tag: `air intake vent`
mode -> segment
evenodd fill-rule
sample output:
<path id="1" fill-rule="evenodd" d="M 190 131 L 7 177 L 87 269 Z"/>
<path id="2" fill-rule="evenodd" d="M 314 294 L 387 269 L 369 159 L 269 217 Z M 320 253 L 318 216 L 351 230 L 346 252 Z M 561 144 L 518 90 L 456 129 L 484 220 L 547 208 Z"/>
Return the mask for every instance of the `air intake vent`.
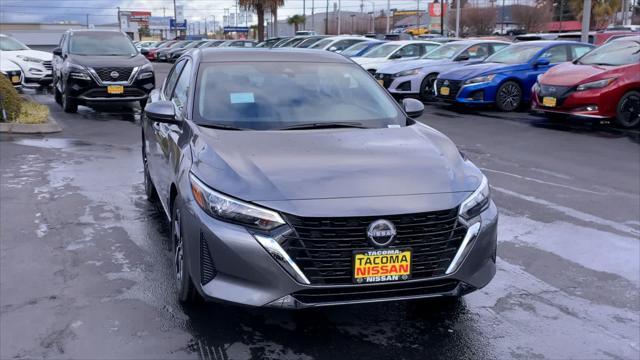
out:
<path id="1" fill-rule="evenodd" d="M 207 241 L 202 233 L 200 235 L 200 253 L 201 275 L 201 284 L 204 285 L 214 279 L 217 274 L 217 270 L 216 269 L 210 253 Z"/>

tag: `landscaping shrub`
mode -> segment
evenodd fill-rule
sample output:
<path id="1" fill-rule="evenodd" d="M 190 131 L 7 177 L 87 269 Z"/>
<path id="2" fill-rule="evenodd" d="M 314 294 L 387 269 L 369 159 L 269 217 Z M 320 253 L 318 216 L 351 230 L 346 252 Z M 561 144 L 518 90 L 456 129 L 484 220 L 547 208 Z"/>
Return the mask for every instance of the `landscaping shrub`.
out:
<path id="1" fill-rule="evenodd" d="M 20 114 L 21 104 L 21 97 L 13 86 L 8 78 L 4 75 L 0 73 L 0 97 L 2 107 L 6 113 L 8 117 L 7 121 L 15 121 Z M 1 115 L 0 120 L 1 122 Z"/>

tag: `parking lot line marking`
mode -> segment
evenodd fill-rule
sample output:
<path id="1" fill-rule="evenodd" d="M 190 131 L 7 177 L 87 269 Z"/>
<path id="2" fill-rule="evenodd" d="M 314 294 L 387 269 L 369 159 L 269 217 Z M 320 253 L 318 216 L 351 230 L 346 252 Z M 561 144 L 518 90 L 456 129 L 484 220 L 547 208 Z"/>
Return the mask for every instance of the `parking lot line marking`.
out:
<path id="1" fill-rule="evenodd" d="M 605 226 L 630 234 L 635 237 L 640 236 L 640 231 L 631 227 L 626 226 L 617 222 L 605 219 L 589 214 L 561 205 L 557 204 L 541 199 L 502 188 L 491 185 L 491 189 L 512 196 L 548 207 L 560 212 L 566 215 L 582 221 L 594 223 Z"/>
<path id="2" fill-rule="evenodd" d="M 594 191 L 586 189 L 571 186 L 542 180 L 528 177 L 516 174 L 503 171 L 496 170 L 485 168 L 480 169 L 484 171 L 502 174 L 518 178 L 519 179 L 535 182 L 542 184 L 554 186 L 572 190 L 574 191 L 587 193 L 597 195 L 608 195 L 608 193 Z"/>

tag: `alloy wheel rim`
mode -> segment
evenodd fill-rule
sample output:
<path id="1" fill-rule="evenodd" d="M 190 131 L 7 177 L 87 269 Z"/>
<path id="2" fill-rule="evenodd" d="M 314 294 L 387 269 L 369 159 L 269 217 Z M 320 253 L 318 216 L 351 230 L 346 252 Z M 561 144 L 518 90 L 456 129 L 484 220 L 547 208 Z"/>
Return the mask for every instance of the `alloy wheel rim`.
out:
<path id="1" fill-rule="evenodd" d="M 176 280 L 180 288 L 183 276 L 183 246 L 180 228 L 180 211 L 176 209 L 176 216 L 174 220 L 174 232 L 175 254 L 174 263 L 176 274 Z"/>
<path id="2" fill-rule="evenodd" d="M 509 110 L 513 109 L 517 107 L 520 101 L 520 90 L 516 85 L 510 84 L 502 88 L 500 93 L 502 101 L 501 102 L 504 108 Z"/>
<path id="3" fill-rule="evenodd" d="M 635 95 L 626 97 L 621 107 L 621 113 L 623 116 L 623 123 L 628 126 L 634 125 L 640 121 L 640 97 Z"/>

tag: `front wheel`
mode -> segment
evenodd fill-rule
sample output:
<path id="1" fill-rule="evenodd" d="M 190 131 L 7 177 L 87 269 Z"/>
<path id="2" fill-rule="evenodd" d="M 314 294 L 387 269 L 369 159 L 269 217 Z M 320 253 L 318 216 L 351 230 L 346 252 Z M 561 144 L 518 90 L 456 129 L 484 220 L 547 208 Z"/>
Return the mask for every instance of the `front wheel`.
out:
<path id="1" fill-rule="evenodd" d="M 78 106 L 74 99 L 71 98 L 67 93 L 66 89 L 64 89 L 62 93 L 62 107 L 64 112 L 69 113 L 76 113 L 78 109 Z"/>
<path id="2" fill-rule="evenodd" d="M 626 128 L 632 128 L 638 126 L 640 123 L 640 92 L 636 91 L 629 91 L 621 98 L 619 102 L 617 107 L 616 118 L 616 123 L 620 126 Z"/>
<path id="3" fill-rule="evenodd" d="M 430 74 L 424 78 L 421 84 L 420 91 L 420 100 L 425 101 L 431 101 L 435 100 L 434 89 L 434 84 L 437 78 L 437 74 Z"/>
<path id="4" fill-rule="evenodd" d="M 191 279 L 188 267 L 189 262 L 187 257 L 188 253 L 185 248 L 185 240 L 183 236 L 182 225 L 182 208 L 177 195 L 172 209 L 171 226 L 171 237 L 173 244 L 174 266 L 174 271 L 177 288 L 178 300 L 183 303 L 195 303 L 198 297 L 196 290 Z"/>
<path id="5" fill-rule="evenodd" d="M 513 81 L 507 81 L 499 87 L 497 92 L 496 99 L 496 105 L 499 110 L 507 112 L 513 111 L 519 108 L 522 102 L 522 90 L 519 84 Z"/>
<path id="6" fill-rule="evenodd" d="M 62 105 L 62 94 L 58 88 L 56 83 L 54 82 L 53 88 L 54 94 L 54 99 L 57 104 Z"/>

